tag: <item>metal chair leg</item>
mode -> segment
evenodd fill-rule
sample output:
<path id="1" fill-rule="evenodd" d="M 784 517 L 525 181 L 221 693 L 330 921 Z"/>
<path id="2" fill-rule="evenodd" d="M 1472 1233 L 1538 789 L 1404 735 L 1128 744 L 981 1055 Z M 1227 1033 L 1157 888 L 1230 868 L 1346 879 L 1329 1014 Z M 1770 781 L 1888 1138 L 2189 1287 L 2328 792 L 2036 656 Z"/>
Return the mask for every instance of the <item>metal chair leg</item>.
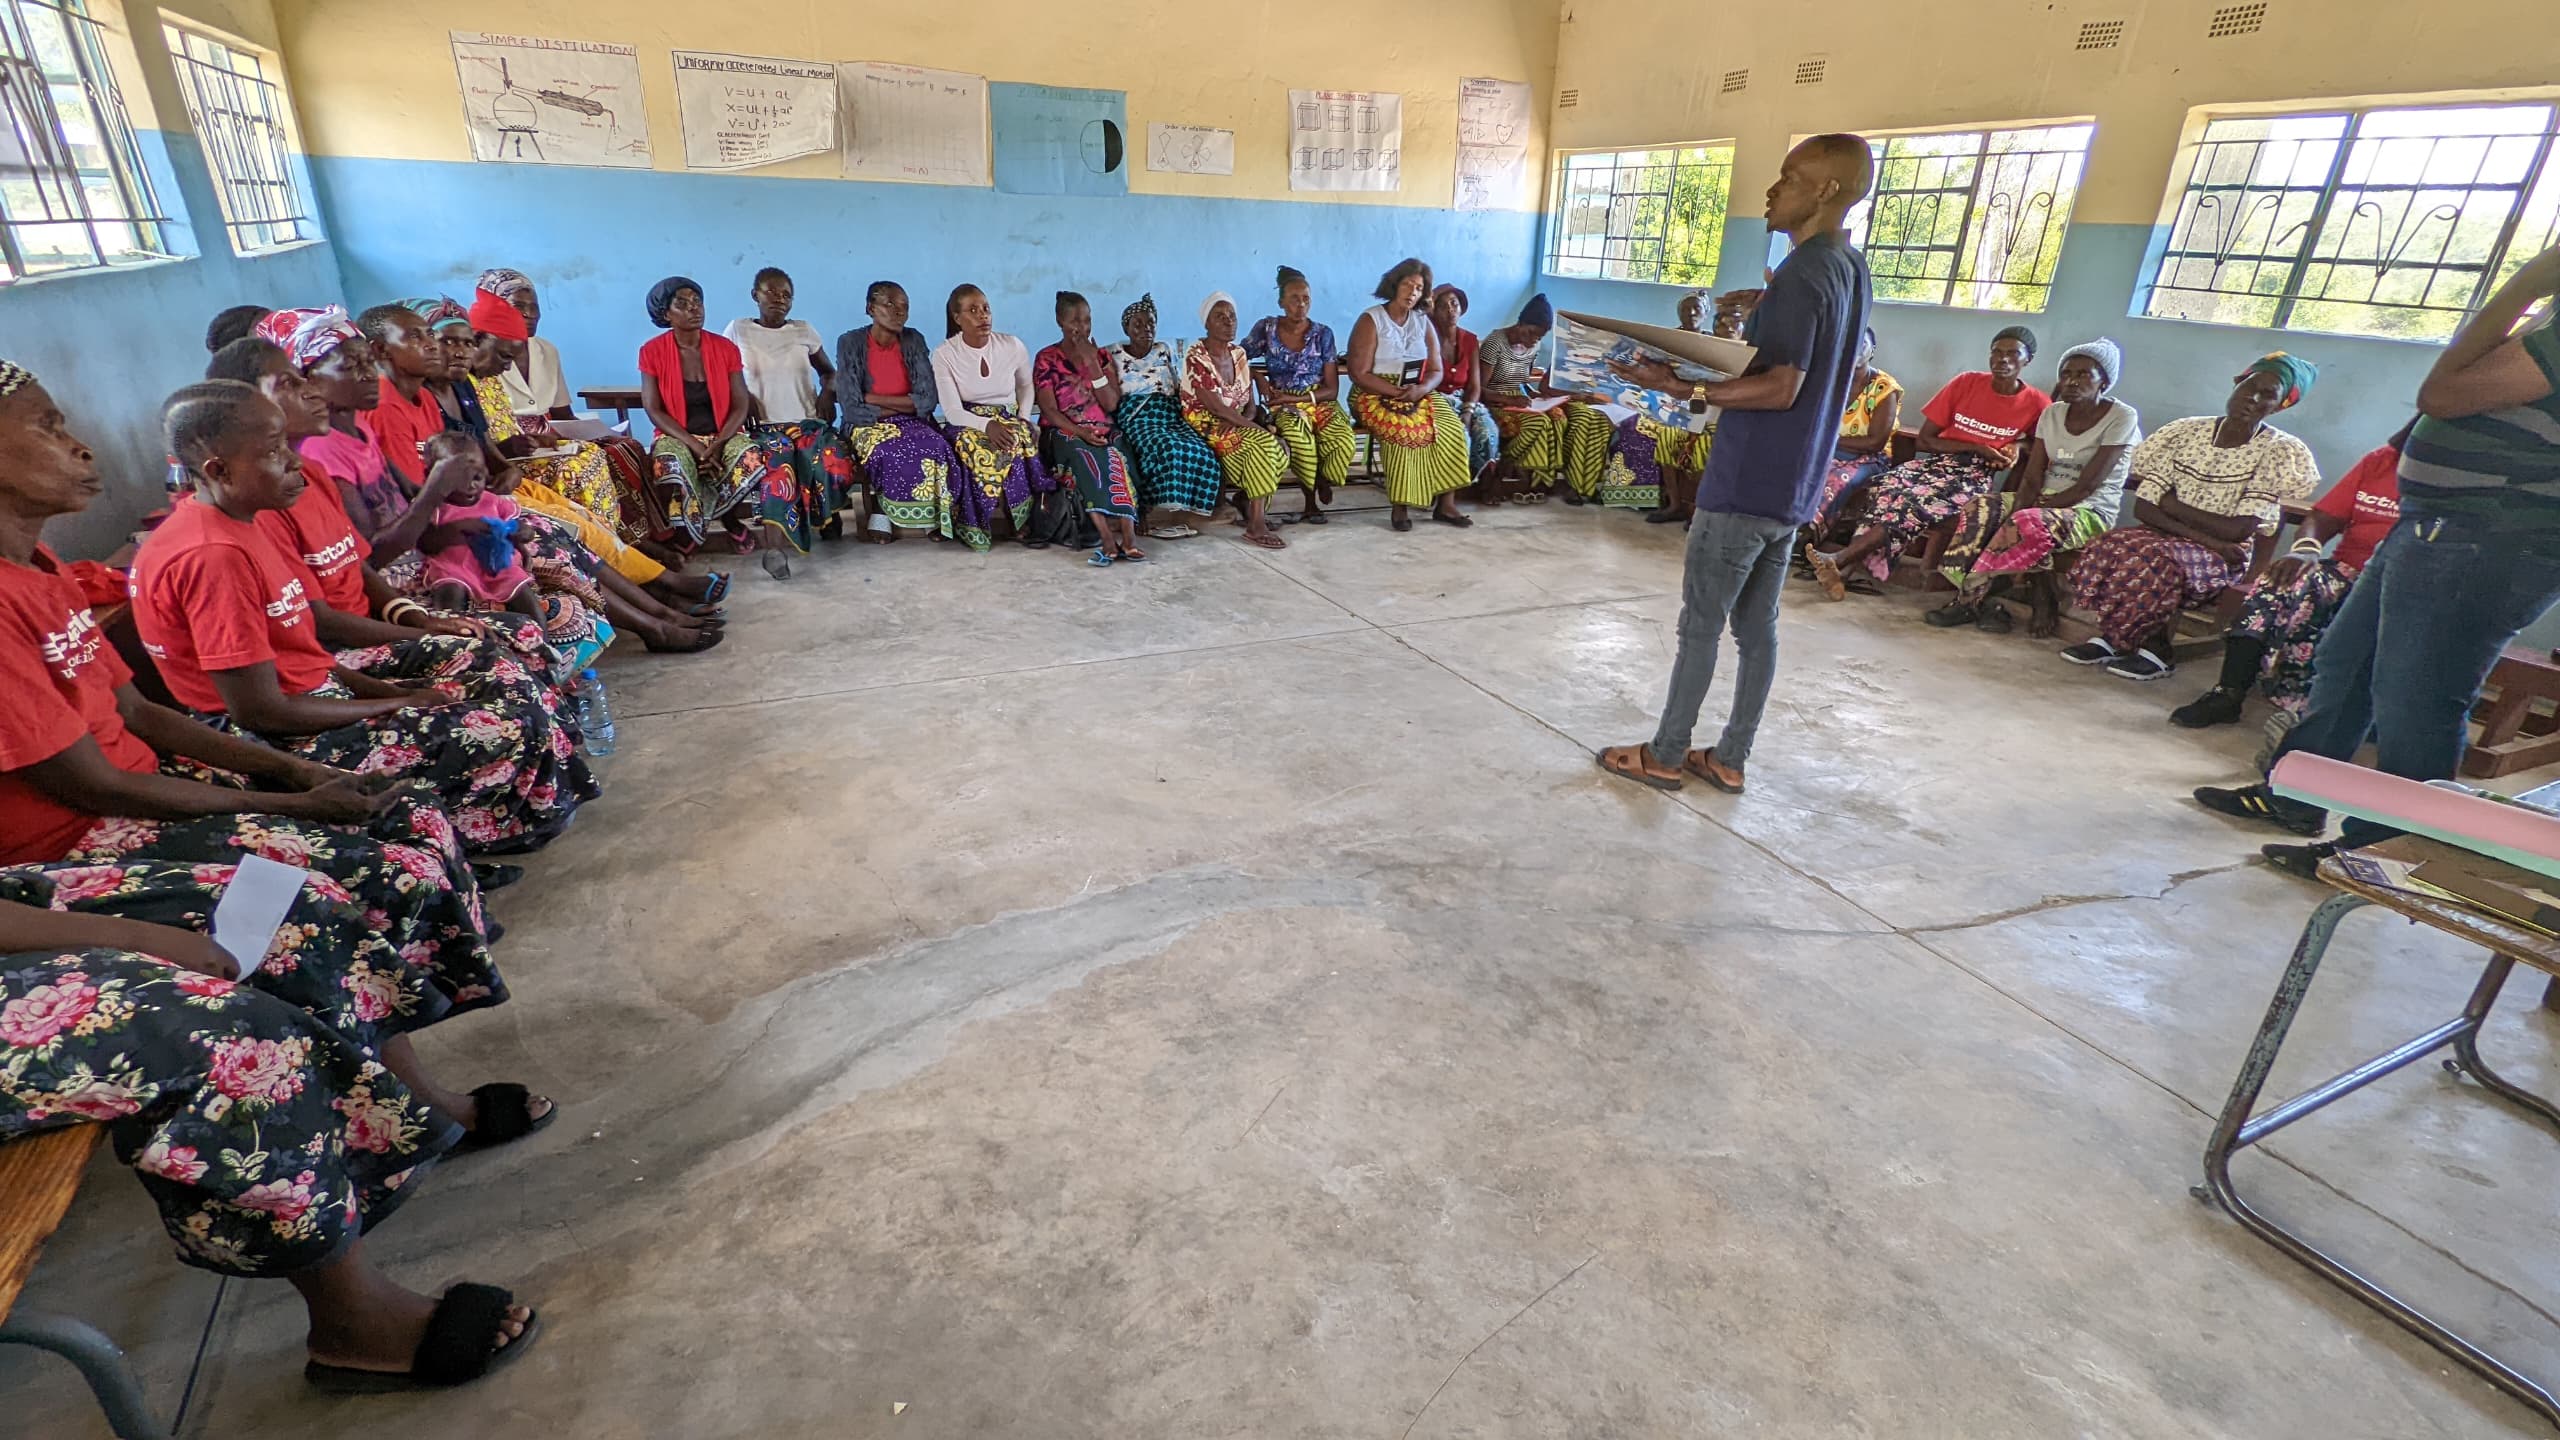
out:
<path id="1" fill-rule="evenodd" d="M 2447 1071 L 2469 1074 L 2492 1093 L 2524 1110 L 2560 1131 L 2560 1106 L 2503 1078 L 2483 1061 L 2477 1046 L 2478 1030 L 2485 1022 L 2514 966 L 2511 958 L 2494 953 L 2464 1013 L 2474 1022 L 2474 1028 L 2454 1039 L 2454 1058 L 2445 1062 Z"/>
<path id="2" fill-rule="evenodd" d="M 58 1354 L 79 1369 L 119 1440 L 169 1440 L 168 1432 L 152 1414 L 140 1384 L 132 1372 L 120 1348 L 94 1327 L 69 1317 L 18 1309 L 0 1323 L 0 1343 L 21 1344 Z"/>

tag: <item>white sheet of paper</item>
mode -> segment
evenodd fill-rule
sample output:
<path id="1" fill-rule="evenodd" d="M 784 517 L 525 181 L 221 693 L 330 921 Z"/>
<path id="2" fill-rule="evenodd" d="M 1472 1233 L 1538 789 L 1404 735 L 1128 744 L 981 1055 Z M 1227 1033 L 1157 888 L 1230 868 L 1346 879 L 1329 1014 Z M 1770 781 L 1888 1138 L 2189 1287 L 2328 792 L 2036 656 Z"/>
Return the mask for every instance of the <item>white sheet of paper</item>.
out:
<path id="1" fill-rule="evenodd" d="M 837 68 L 829 62 L 678 50 L 672 52 L 687 168 L 730 171 L 756 167 L 836 148 Z"/>
<path id="2" fill-rule="evenodd" d="M 1462 211 L 1524 208 L 1527 202 L 1528 146 L 1532 121 L 1530 86 L 1492 78 L 1463 78 L 1458 98 L 1458 147 L 1455 168 L 1455 208 Z"/>
<path id="3" fill-rule="evenodd" d="M 244 855 L 218 900 L 212 918 L 212 940 L 236 960 L 242 978 L 260 969 L 277 932 L 301 892 L 309 872 L 255 855 Z"/>
<path id="4" fill-rule="evenodd" d="M 838 66 L 841 89 L 840 125 L 843 172 L 847 179 L 902 181 L 984 187 L 992 184 L 986 80 L 981 75 L 894 64 L 850 62 Z"/>
<path id="5" fill-rule="evenodd" d="M 1295 191 L 1360 191 L 1393 192 L 1400 189 L 1401 128 L 1401 93 L 1304 90 L 1289 90 L 1290 146 L 1290 188 Z"/>
<path id="6" fill-rule="evenodd" d="M 551 433 L 566 439 L 593 442 L 600 441 L 620 433 L 615 427 L 589 417 L 579 417 L 570 419 L 551 419 L 547 423 Z"/>
<path id="7" fill-rule="evenodd" d="M 1148 169 L 1159 172 L 1228 176 L 1234 173 L 1235 134 L 1232 130 L 1155 122 L 1149 124 Z"/>

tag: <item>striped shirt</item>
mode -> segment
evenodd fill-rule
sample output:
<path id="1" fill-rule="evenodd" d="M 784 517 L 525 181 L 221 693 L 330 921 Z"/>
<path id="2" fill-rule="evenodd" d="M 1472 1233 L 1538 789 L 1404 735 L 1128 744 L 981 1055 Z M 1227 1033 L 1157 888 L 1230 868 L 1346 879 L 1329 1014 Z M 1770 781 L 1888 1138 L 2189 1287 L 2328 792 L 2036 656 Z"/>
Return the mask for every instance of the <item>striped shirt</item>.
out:
<path id="1" fill-rule="evenodd" d="M 2528 404 L 2456 419 L 2421 418 L 2413 431 L 2399 463 L 2403 500 L 2416 508 L 2496 514 L 2504 523 L 2533 528 L 2560 526 L 2560 326 L 2545 324 L 2522 339 L 2523 348 L 2553 385 L 2552 392 Z"/>

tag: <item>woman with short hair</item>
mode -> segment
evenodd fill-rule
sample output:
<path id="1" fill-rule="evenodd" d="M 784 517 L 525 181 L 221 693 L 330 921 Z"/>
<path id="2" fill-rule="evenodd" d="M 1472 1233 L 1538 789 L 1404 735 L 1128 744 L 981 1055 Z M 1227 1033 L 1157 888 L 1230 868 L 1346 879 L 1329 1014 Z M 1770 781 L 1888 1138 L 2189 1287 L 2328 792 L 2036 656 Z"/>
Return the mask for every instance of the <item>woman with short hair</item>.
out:
<path id="1" fill-rule="evenodd" d="M 1410 509 L 1427 506 L 1433 521 L 1465 529 L 1474 523 L 1457 508 L 1456 493 L 1470 483 L 1468 436 L 1455 408 L 1438 391 L 1445 363 L 1424 302 L 1432 284 L 1430 270 L 1420 259 L 1408 257 L 1383 274 L 1373 293 L 1380 302 L 1362 313 L 1354 327 L 1349 346 L 1353 412 L 1373 437 L 1391 505 L 1391 524 L 1397 531 L 1411 531 Z"/>

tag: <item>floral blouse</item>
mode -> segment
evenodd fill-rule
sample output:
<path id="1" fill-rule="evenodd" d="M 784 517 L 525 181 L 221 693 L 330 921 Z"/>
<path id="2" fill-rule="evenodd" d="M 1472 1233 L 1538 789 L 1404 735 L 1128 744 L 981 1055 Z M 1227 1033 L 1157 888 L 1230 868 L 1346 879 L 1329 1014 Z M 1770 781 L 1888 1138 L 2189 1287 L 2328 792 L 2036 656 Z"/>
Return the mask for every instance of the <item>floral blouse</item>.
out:
<path id="1" fill-rule="evenodd" d="M 1062 344 L 1052 344 L 1039 352 L 1032 367 L 1035 389 L 1049 391 L 1056 401 L 1062 418 L 1108 435 L 1112 425 L 1110 413 L 1100 405 L 1085 377 L 1068 356 Z M 1042 423 L 1054 429 L 1049 410 L 1043 407 Z"/>
<path id="2" fill-rule="evenodd" d="M 1880 369 L 1871 369 L 1868 383 L 1849 400 L 1842 413 L 1839 435 L 1845 438 L 1863 437 L 1876 413 L 1903 389 L 1899 381 Z"/>
<path id="3" fill-rule="evenodd" d="M 1232 379 L 1221 378 L 1217 370 L 1210 341 L 1203 339 L 1192 344 L 1187 351 L 1181 378 L 1181 393 L 1187 404 L 1203 409 L 1195 397 L 1213 395 L 1239 414 L 1248 412 L 1254 404 L 1254 391 L 1247 352 L 1239 345 L 1229 344 Z"/>
<path id="4" fill-rule="evenodd" d="M 1280 338 L 1281 317 L 1267 317 L 1257 322 L 1242 344 L 1243 352 L 1265 373 L 1276 391 L 1295 393 L 1315 389 L 1322 383 L 1325 368 L 1339 359 L 1335 338 L 1329 327 L 1311 320 L 1303 348 L 1293 351 L 1286 348 Z"/>
<path id="5" fill-rule="evenodd" d="M 1144 356 L 1131 356 L 1123 347 L 1113 346 L 1110 352 L 1119 370 L 1124 399 L 1147 395 L 1174 396 L 1182 390 L 1177 363 L 1170 346 L 1158 341 Z"/>

